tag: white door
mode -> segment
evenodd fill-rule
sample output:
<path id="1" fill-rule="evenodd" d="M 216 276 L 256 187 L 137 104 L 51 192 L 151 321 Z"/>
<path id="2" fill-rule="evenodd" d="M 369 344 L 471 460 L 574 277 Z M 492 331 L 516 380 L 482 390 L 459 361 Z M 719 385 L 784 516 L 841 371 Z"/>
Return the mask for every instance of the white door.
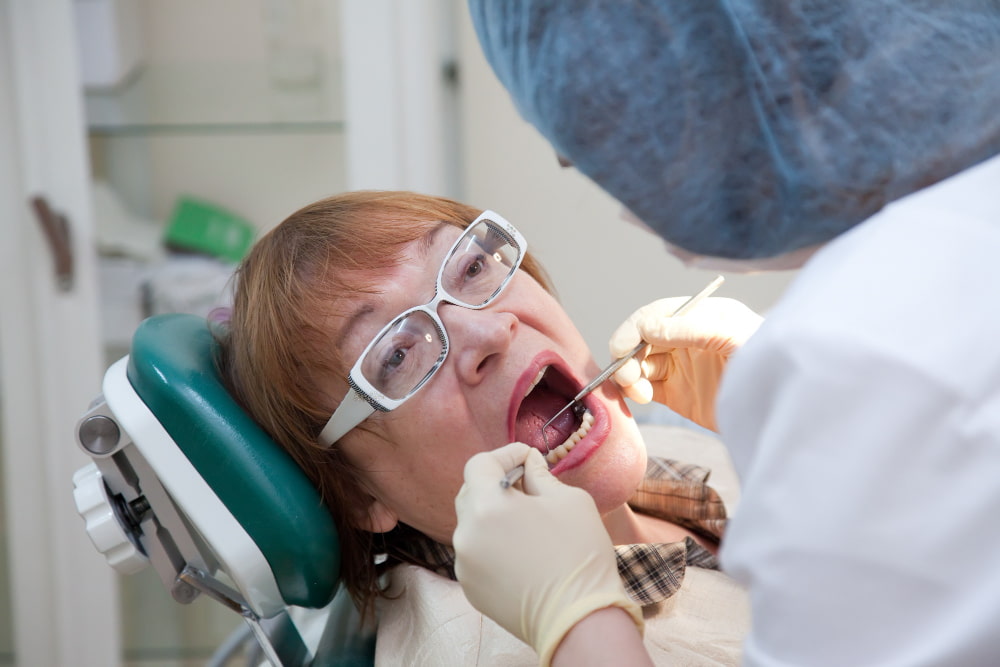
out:
<path id="1" fill-rule="evenodd" d="M 82 104 L 79 94 L 71 0 L 0 0 L 0 429 L 5 517 L 0 517 L 0 529 L 6 533 L 13 641 L 17 665 L 119 665 L 119 619 L 115 574 L 89 542 L 72 498 L 72 473 L 87 461 L 74 444 L 74 422 L 100 390 L 101 366 L 92 217 Z M 56 279 L 54 258 L 30 201 L 42 197 L 52 211 L 68 220 L 73 277 L 62 282 Z"/>

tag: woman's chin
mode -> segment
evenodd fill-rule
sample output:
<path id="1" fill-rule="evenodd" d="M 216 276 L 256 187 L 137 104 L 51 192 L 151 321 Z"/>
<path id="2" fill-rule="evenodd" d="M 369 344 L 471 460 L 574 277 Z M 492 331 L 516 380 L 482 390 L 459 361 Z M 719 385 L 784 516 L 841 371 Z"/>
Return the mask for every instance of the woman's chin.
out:
<path id="1" fill-rule="evenodd" d="M 603 514 L 621 506 L 632 497 L 645 475 L 647 458 L 646 450 L 637 426 L 632 418 L 621 416 L 614 420 L 614 425 L 602 443 L 590 453 L 585 463 L 567 471 L 558 477 L 565 483 L 585 489 L 593 496 L 599 510 Z"/>

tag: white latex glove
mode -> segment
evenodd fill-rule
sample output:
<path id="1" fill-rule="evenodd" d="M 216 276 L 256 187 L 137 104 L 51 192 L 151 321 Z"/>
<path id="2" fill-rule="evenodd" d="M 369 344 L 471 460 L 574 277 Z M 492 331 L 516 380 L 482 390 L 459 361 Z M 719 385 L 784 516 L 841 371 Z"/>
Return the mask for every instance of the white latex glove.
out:
<path id="1" fill-rule="evenodd" d="M 502 448 L 473 456 L 464 467 L 465 482 L 456 498 L 458 522 L 452 542 L 456 553 L 455 572 L 471 605 L 534 648 L 544 666 L 549 664 L 561 640 L 577 622 L 597 610 L 617 605 L 629 612 L 641 633 L 643 626 L 642 611 L 627 595 L 619 576 L 615 552 L 592 497 L 584 490 L 563 484 L 551 474 L 540 452 L 522 443 L 512 443 Z M 524 463 L 523 492 L 515 487 L 501 489 L 500 482 L 507 470 Z"/>
<path id="2" fill-rule="evenodd" d="M 759 327 L 764 319 L 739 301 L 728 298 L 707 298 L 686 314 L 676 317 L 670 317 L 688 298 L 682 296 L 657 300 L 635 311 L 612 335 L 608 346 L 613 359 L 623 356 L 642 340 L 650 344 L 646 352 L 629 361 L 613 377 L 628 397 L 643 404 L 653 400 L 665 405 L 681 415 L 713 431 L 717 430 L 715 415 L 716 394 L 723 370 L 729 358 Z"/>

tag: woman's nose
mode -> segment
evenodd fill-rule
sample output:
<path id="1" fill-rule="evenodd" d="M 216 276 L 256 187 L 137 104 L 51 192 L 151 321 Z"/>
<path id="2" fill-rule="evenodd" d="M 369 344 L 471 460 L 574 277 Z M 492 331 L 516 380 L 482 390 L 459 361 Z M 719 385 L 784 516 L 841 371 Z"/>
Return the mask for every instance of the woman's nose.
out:
<path id="1" fill-rule="evenodd" d="M 476 384 L 482 380 L 502 358 L 511 345 L 518 323 L 517 317 L 509 312 L 488 308 L 481 310 L 473 310 L 445 303 L 438 312 L 448 333 L 450 344 L 449 356 L 453 359 L 459 376 L 467 383 Z"/>

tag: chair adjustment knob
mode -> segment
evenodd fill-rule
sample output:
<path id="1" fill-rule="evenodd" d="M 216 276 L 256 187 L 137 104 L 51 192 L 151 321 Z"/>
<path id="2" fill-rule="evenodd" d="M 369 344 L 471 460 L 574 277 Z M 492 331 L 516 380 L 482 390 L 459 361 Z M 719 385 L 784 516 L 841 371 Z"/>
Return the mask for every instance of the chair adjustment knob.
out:
<path id="1" fill-rule="evenodd" d="M 86 529 L 92 543 L 114 569 L 124 574 L 134 574 L 148 565 L 149 561 L 138 542 L 138 536 L 135 531 L 129 524 L 134 522 L 131 517 L 119 516 L 120 508 L 110 497 L 108 489 L 96 464 L 92 463 L 76 471 L 73 478 L 74 488 L 74 499 L 78 512 L 85 521 Z"/>

